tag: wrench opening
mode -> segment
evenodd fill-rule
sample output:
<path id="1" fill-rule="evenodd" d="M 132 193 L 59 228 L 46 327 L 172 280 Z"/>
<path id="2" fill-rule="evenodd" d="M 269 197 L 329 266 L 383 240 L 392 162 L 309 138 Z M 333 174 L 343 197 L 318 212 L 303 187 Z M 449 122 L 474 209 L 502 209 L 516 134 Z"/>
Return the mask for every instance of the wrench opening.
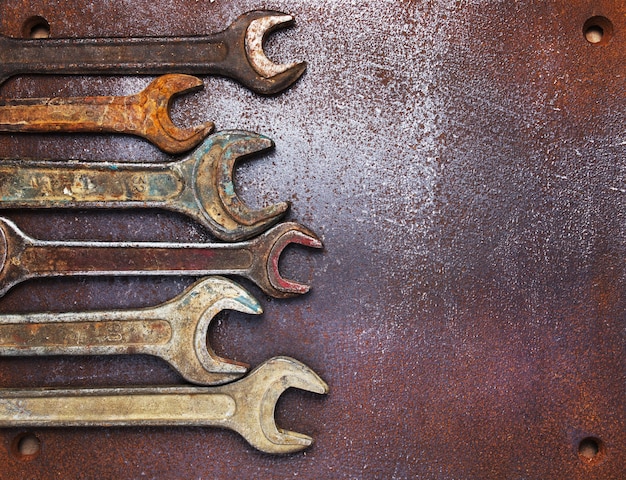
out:
<path id="1" fill-rule="evenodd" d="M 295 21 L 291 15 L 269 15 L 252 21 L 246 31 L 245 46 L 248 59 L 254 70 L 260 75 L 265 78 L 271 78 L 287 71 L 299 65 L 299 61 L 286 64 L 277 64 L 271 61 L 266 55 L 263 49 L 264 44 L 267 37 L 272 31 L 292 25 Z"/>
<path id="2" fill-rule="evenodd" d="M 263 49 L 264 43 L 269 34 L 275 30 L 293 25 L 294 21 L 292 16 L 276 11 L 262 10 L 248 12 L 242 15 L 229 27 L 230 32 L 241 42 L 241 50 L 236 51 L 238 55 L 243 55 L 245 58 L 236 69 L 238 75 L 236 77 L 241 83 L 258 93 L 268 95 L 277 93 L 285 89 L 297 81 L 306 69 L 306 62 L 295 62 L 284 64 L 276 64 L 268 58 Z"/>
<path id="3" fill-rule="evenodd" d="M 259 366 L 237 384 L 247 383 L 246 390 L 248 394 L 241 401 L 247 408 L 238 409 L 238 414 L 246 417 L 245 421 L 232 422 L 231 426 L 236 430 L 254 447 L 265 452 L 282 454 L 298 452 L 313 444 L 313 439 L 308 435 L 279 428 L 275 422 L 275 410 L 277 401 L 284 391 L 290 388 L 294 388 L 319 394 L 326 394 L 329 390 L 328 385 L 310 368 L 304 364 L 290 357 L 279 356 L 271 358 Z"/>
<path id="4" fill-rule="evenodd" d="M 261 314 L 263 310 L 259 302 L 243 288 L 236 283 L 223 277 L 216 276 L 206 278 L 197 282 L 182 294 L 164 305 L 164 316 L 171 318 L 171 322 L 176 324 L 173 330 L 175 338 L 171 343 L 166 360 L 188 381 L 203 385 L 226 383 L 237 379 L 247 372 L 248 364 L 224 358 L 217 355 L 208 341 L 208 331 L 214 317 L 223 310 L 232 310 L 249 314 Z"/>
<path id="5" fill-rule="evenodd" d="M 265 152 L 275 147 L 271 139 L 260 135 L 248 134 L 247 138 L 243 138 L 239 141 L 235 140 L 227 145 L 222 155 L 223 162 L 220 166 L 215 187 L 218 192 L 222 204 L 231 216 L 239 223 L 246 226 L 253 226 L 259 224 L 262 228 L 266 228 L 277 221 L 286 211 L 290 206 L 289 202 L 280 202 L 258 210 L 254 210 L 248 207 L 236 193 L 233 182 L 235 163 L 253 155 Z"/>
<path id="6" fill-rule="evenodd" d="M 208 330 L 212 320 L 218 313 L 224 310 L 230 310 L 257 315 L 262 313 L 262 306 L 250 294 L 236 284 L 225 279 L 220 279 L 231 284 L 236 292 L 234 297 L 220 299 L 202 314 L 204 321 L 200 321 L 196 328 L 194 336 L 194 350 L 198 361 L 203 370 L 198 369 L 198 382 L 191 373 L 184 378 L 195 383 L 203 383 L 202 378 L 208 372 L 218 370 L 221 374 L 228 373 L 232 374 L 231 381 L 239 378 L 248 371 L 248 364 L 224 358 L 217 355 L 208 341 Z M 229 379 L 225 378 L 218 383 L 226 383 Z"/>
<path id="7" fill-rule="evenodd" d="M 283 298 L 306 293 L 310 290 L 310 286 L 285 278 L 281 276 L 278 264 L 282 253 L 289 244 L 297 244 L 313 248 L 324 248 L 321 240 L 310 230 L 296 223 L 288 222 L 275 227 L 272 231 L 276 236 L 267 258 L 267 278 L 272 289 L 276 291 L 273 295 L 279 298 Z"/>
<path id="8" fill-rule="evenodd" d="M 233 130 L 214 133 L 193 155 L 195 163 L 193 172 L 195 197 L 197 209 L 202 216 L 203 222 L 211 224 L 213 233 L 223 240 L 236 241 L 251 237 L 264 231 L 279 220 L 289 208 L 289 202 L 279 202 L 258 210 L 249 208 L 236 192 L 234 184 L 234 166 L 240 159 L 265 152 L 274 147 L 273 141 L 267 137 L 250 132 Z"/>
<path id="9" fill-rule="evenodd" d="M 214 130 L 214 122 L 206 122 L 191 128 L 181 128 L 176 126 L 171 119 L 171 106 L 176 97 L 203 89 L 204 84 L 201 79 L 190 75 L 176 74 L 168 74 L 155 79 L 144 91 L 139 94 L 145 106 L 146 114 L 146 137 L 167 153 L 175 154 L 184 152 L 196 146 L 208 135 Z"/>

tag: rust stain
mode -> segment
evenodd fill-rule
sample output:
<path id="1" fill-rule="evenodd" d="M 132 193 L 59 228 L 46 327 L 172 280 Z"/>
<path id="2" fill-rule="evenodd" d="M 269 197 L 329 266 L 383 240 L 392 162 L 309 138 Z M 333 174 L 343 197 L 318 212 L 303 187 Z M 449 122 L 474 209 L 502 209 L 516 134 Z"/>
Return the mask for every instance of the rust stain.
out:
<path id="1" fill-rule="evenodd" d="M 625 477 L 624 318 L 626 211 L 623 180 L 625 27 L 626 4 L 615 0 L 497 2 L 432 0 L 337 1 L 333 2 L 291 2 L 285 7 L 296 20 L 294 28 L 278 32 L 263 46 L 269 58 L 307 60 L 307 75 L 278 97 L 259 97 L 233 82 L 204 76 L 205 90 L 178 100 L 171 117 L 180 126 L 212 119 L 217 127 L 256 131 L 274 140 L 276 147 L 263 162 L 240 162 L 235 178 L 241 199 L 251 203 L 294 199 L 287 219 L 304 223 L 320 234 L 326 248 L 320 256 L 285 251 L 283 274 L 308 279 L 313 288 L 306 297 L 279 301 L 261 297 L 265 314 L 254 321 L 233 311 L 214 324 L 209 336 L 216 350 L 256 365 L 277 354 L 297 357 L 319 373 L 332 387 L 326 399 L 287 392 L 277 406 L 277 423 L 311 434 L 317 441 L 306 454 L 277 459 L 255 454 L 236 434 L 192 428 L 32 429 L 42 443 L 41 454 L 27 462 L 6 449 L 3 474 L 15 478 L 92 474 L 100 478 L 173 477 L 354 478 L 495 479 L 549 478 L 619 480 Z M 37 14 L 49 20 L 51 37 L 200 35 L 223 28 L 251 6 L 245 2 L 202 2 L 138 0 L 132 3 L 66 1 L 62 9 L 52 2 L 19 0 L 3 4 L 0 27 L 3 34 L 19 38 L 25 20 Z M 38 212 L 21 209 L 6 214 L 34 238 L 133 239 L 168 241 L 208 241 L 210 234 L 184 216 L 163 212 Z M 179 293 L 192 281 L 180 278 L 35 280 L 11 290 L 0 302 L 3 311 L 152 304 Z M 163 362 L 140 356 L 115 359 L 1 359 L 0 380 L 5 387 L 159 384 L 182 383 L 181 378 Z M 71 158 L 97 162 L 114 152 L 121 162 L 172 160 L 141 140 L 126 136 L 1 135 L 0 152 L 4 157 Z M 146 78 L 22 76 L 2 84 L 3 98 L 90 95 L 99 91 L 123 94 L 141 90 Z M 604 46 L 585 39 L 584 24 L 597 15 L 611 20 L 614 34 Z M 601 455 L 591 462 L 580 455 L 586 439 L 598 439 Z M 14 429 L 0 431 L 6 446 L 25 431 Z"/>

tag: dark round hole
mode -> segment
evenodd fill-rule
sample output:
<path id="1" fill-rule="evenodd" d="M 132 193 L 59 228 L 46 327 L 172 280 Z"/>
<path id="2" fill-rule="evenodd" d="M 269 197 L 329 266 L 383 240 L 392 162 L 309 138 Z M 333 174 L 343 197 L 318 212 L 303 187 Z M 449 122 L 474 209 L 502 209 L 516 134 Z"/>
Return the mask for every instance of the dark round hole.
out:
<path id="1" fill-rule="evenodd" d="M 11 448 L 12 453 L 17 457 L 24 460 L 29 460 L 36 457 L 40 453 L 41 447 L 41 443 L 38 437 L 31 433 L 22 433 L 15 438 L 12 443 Z"/>
<path id="2" fill-rule="evenodd" d="M 50 26 L 47 20 L 40 16 L 34 16 L 28 18 L 24 23 L 22 29 L 22 36 L 26 38 L 40 39 L 41 38 L 49 38 L 50 34 Z"/>
<path id="3" fill-rule="evenodd" d="M 608 18 L 601 16 L 594 16 L 586 21 L 583 27 L 583 34 L 585 39 L 592 45 L 601 46 L 607 45 L 611 40 L 613 36 L 613 26 L 611 22 Z"/>
<path id="4" fill-rule="evenodd" d="M 588 464 L 595 464 L 599 462 L 602 458 L 604 454 L 604 447 L 603 443 L 599 438 L 591 437 L 586 437 L 580 441 L 578 448 L 578 454 L 582 461 Z"/>

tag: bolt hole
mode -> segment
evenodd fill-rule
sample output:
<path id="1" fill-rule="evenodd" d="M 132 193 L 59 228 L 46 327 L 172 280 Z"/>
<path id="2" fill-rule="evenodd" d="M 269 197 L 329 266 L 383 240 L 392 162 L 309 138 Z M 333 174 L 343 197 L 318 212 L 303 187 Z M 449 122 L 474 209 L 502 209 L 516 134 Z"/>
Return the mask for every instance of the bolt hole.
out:
<path id="1" fill-rule="evenodd" d="M 604 30 L 599 26 L 595 25 L 588 28 L 585 32 L 585 37 L 588 42 L 594 44 L 600 43 L 602 41 L 604 34 Z"/>
<path id="2" fill-rule="evenodd" d="M 578 453 L 580 458 L 584 462 L 591 465 L 596 464 L 601 460 L 604 454 L 604 447 L 603 443 L 600 439 L 593 437 L 586 437 L 580 441 L 578 449 Z"/>
<path id="3" fill-rule="evenodd" d="M 12 453 L 17 457 L 24 460 L 29 460 L 35 458 L 40 453 L 41 447 L 41 443 L 38 437 L 31 433 L 22 433 L 16 437 L 13 441 L 11 448 Z"/>
<path id="4" fill-rule="evenodd" d="M 48 22 L 45 18 L 38 16 L 34 16 L 27 19 L 24 23 L 22 29 L 22 36 L 26 38 L 38 39 L 50 37 L 50 26 Z"/>
<path id="5" fill-rule="evenodd" d="M 596 16 L 587 20 L 583 26 L 583 34 L 585 39 L 592 45 L 601 46 L 607 45 L 611 40 L 613 36 L 613 26 L 610 20 L 605 17 L 600 16 Z"/>

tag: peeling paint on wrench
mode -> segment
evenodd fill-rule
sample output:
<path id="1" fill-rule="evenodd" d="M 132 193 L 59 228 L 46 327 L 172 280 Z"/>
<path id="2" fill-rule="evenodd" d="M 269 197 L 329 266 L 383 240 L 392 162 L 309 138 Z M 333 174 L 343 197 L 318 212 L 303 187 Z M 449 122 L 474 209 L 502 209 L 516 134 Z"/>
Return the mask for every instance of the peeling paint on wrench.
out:
<path id="1" fill-rule="evenodd" d="M 214 387 L 161 387 L 60 389 L 0 390 L 0 427 L 109 426 L 201 426 L 227 428 L 238 432 L 254 447 L 266 453 L 277 454 L 295 453 L 312 445 L 313 439 L 307 435 L 278 428 L 274 418 L 276 404 L 281 394 L 288 388 L 295 388 L 320 394 L 328 393 L 328 385 L 311 369 L 297 360 L 287 357 L 274 357 L 261 364 L 247 376 L 230 384 Z"/>
<path id="2" fill-rule="evenodd" d="M 230 280 L 220 277 L 210 277 L 199 281 L 182 294 L 174 299 L 156 307 L 131 310 L 0 315 L 0 356 L 149 354 L 164 359 L 189 382 L 205 385 L 221 384 L 238 379 L 247 372 L 247 365 L 216 356 L 207 339 L 209 325 L 216 314 L 226 309 L 252 314 L 263 313 L 260 304 L 244 289 Z"/>
<path id="3" fill-rule="evenodd" d="M 293 21 L 292 16 L 276 11 L 258 10 L 243 14 L 225 30 L 208 36 L 188 37 L 96 38 L 40 39 L 17 39 L 0 36 L 0 84 L 13 75 L 26 74 L 147 74 L 184 73 L 198 75 L 220 75 L 234 79 L 253 91 L 262 94 L 275 94 L 289 87 L 304 73 L 306 66 L 305 62 L 279 65 L 271 62 L 263 51 L 263 41 L 269 33 L 276 29 L 290 25 Z"/>
<path id="4" fill-rule="evenodd" d="M 282 277 L 279 271 L 278 264 L 281 253 L 289 244 L 293 243 L 315 248 L 322 248 L 322 243 L 312 231 L 296 223 L 290 222 L 281 223 L 251 241 L 235 243 L 173 243 L 46 241 L 33 239 L 25 234 L 11 221 L 0 217 L 0 295 L 4 294 L 13 286 L 30 278 L 68 276 L 137 275 L 185 275 L 189 276 L 222 275 L 238 275 L 252 280 L 267 294 L 277 298 L 284 298 L 306 293 L 311 287 Z"/>
<path id="5" fill-rule="evenodd" d="M 170 107 L 174 97 L 202 88 L 203 82 L 196 77 L 178 74 L 160 76 L 140 93 L 127 96 L 112 96 L 0 100 L 0 132 L 96 132 L 123 133 L 135 135 L 145 138 L 167 153 L 175 154 L 182 153 L 198 145 L 214 129 L 214 124 L 209 122 L 190 128 L 180 128 L 175 126 L 170 117 Z"/>
<path id="6" fill-rule="evenodd" d="M 264 231 L 279 220 L 289 207 L 289 202 L 281 202 L 259 210 L 250 210 L 236 194 L 233 181 L 233 168 L 239 158 L 268 150 L 275 144 L 268 138 L 251 132 L 237 131 L 222 131 L 208 137 L 203 144 L 183 160 L 166 164 L 98 162 L 92 163 L 73 161 L 62 162 L 3 159 L 0 163 L 0 208 L 162 208 L 185 214 L 209 229 L 218 239 L 229 241 L 237 241 L 250 238 Z"/>

